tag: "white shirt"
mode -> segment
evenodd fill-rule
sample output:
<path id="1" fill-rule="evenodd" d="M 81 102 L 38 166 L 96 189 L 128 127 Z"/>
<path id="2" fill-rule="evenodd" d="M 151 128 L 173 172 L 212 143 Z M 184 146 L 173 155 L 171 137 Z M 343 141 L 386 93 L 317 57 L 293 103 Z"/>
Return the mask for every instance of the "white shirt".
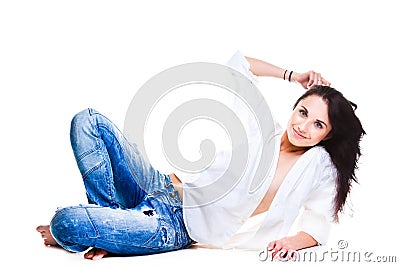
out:
<path id="1" fill-rule="evenodd" d="M 186 227 L 191 238 L 199 243 L 213 247 L 229 248 L 262 249 L 271 241 L 287 236 L 301 209 L 303 211 L 298 221 L 297 230 L 309 233 L 319 244 L 326 244 L 328 237 L 330 224 L 333 220 L 333 202 L 335 194 L 335 183 L 336 171 L 326 150 L 318 146 L 310 149 L 300 157 L 285 178 L 278 190 L 267 212 L 258 215 L 258 223 L 247 229 L 244 234 L 240 230 L 256 208 L 266 193 L 271 183 L 275 173 L 280 147 L 280 142 L 283 132 L 278 125 L 269 138 L 269 142 L 273 141 L 274 158 L 267 177 L 257 189 L 250 192 L 249 188 L 256 168 L 260 160 L 260 147 L 267 144 L 261 140 L 259 135 L 254 132 L 253 122 L 250 114 L 246 114 L 245 110 L 239 107 L 236 112 L 239 117 L 244 120 L 249 143 L 248 164 L 243 177 L 231 191 L 218 200 L 208 204 L 195 207 L 185 207 L 186 203 L 196 198 L 194 191 L 185 189 L 203 185 L 219 175 L 226 170 L 227 159 L 230 155 L 229 152 L 220 152 L 216 157 L 215 164 L 189 181 L 183 180 L 183 214 Z M 227 65 L 239 71 L 248 77 L 254 84 L 258 79 L 251 73 L 249 63 L 241 53 L 237 52 L 229 61 Z"/>

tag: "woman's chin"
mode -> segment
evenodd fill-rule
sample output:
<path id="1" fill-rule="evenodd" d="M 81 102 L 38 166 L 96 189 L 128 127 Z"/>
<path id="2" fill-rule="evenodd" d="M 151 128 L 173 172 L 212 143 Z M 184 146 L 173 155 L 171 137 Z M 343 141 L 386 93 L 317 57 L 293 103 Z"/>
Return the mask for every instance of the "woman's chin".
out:
<path id="1" fill-rule="evenodd" d="M 288 139 L 291 144 L 296 147 L 300 148 L 304 148 L 313 146 L 314 145 L 309 142 L 306 141 L 308 140 L 297 138 L 292 138 L 289 135 Z"/>

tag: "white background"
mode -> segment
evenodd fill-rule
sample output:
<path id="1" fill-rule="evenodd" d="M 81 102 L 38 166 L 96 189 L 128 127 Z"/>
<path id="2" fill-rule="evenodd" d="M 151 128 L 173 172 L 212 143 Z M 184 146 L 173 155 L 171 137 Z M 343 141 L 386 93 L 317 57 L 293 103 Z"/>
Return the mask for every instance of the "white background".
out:
<path id="1" fill-rule="evenodd" d="M 37 224 L 48 223 L 56 207 L 85 201 L 83 186 L 69 143 L 69 123 L 73 115 L 84 108 L 92 107 L 106 115 L 122 129 L 126 111 L 136 90 L 155 74 L 175 65 L 197 61 L 224 62 L 238 49 L 246 55 L 262 59 L 285 68 L 300 72 L 312 69 L 320 72 L 347 97 L 359 106 L 357 112 L 367 133 L 362 143 L 362 156 L 358 173 L 360 184 L 353 187 L 352 201 L 354 210 L 353 219 L 345 216 L 342 224 L 332 233 L 330 245 L 334 248 L 339 239 L 347 240 L 351 250 L 372 251 L 376 255 L 396 255 L 400 258 L 396 245 L 399 235 L 398 224 L 399 183 L 398 164 L 399 138 L 398 103 L 399 51 L 398 26 L 400 22 L 395 1 L 170 1 L 1 1 L 0 6 L 0 47 L 1 181 L 1 234 L 2 260 L 13 258 L 51 265 L 45 258 L 50 253 L 43 251 L 40 237 L 34 230 Z M 303 91 L 299 86 L 279 80 L 261 78 L 260 87 L 278 118 L 285 120 L 294 101 Z"/>

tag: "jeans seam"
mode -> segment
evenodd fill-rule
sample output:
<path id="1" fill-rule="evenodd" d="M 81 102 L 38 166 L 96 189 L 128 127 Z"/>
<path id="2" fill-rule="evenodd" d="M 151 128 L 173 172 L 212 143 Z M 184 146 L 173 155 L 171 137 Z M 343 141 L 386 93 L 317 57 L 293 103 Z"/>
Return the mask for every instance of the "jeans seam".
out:
<path id="1" fill-rule="evenodd" d="M 83 178 L 84 181 L 85 179 L 85 178 L 95 171 L 96 170 L 103 166 L 104 165 L 106 165 L 106 163 L 103 159 L 101 162 L 90 169 L 84 174 L 82 178 Z"/>
<path id="2" fill-rule="evenodd" d="M 134 179 L 138 185 L 143 191 L 147 192 L 147 187 L 146 189 L 142 188 L 141 183 L 139 183 L 140 179 L 139 175 L 138 175 L 136 170 L 133 168 L 129 168 L 129 169 L 131 173 L 134 177 Z M 119 147 L 123 150 L 123 144 L 120 143 L 118 138 L 117 137 L 114 132 L 110 131 L 109 132 L 113 137 L 113 142 L 112 146 L 115 142 L 117 142 Z M 107 124 L 105 124 L 100 122 L 98 123 L 97 124 L 97 129 L 99 132 L 99 128 L 103 128 L 107 130 L 108 130 Z M 127 160 L 126 157 L 125 153 L 123 153 L 124 160 Z M 123 135 L 121 136 L 124 138 L 125 138 Z M 129 142 L 128 143 L 129 145 Z M 107 148 L 106 149 L 107 151 Z"/>
<path id="3" fill-rule="evenodd" d="M 98 237 L 99 239 L 100 235 L 98 229 L 93 221 L 93 220 L 90 215 L 90 213 L 89 213 L 87 208 L 85 206 L 84 208 L 87 215 L 91 225 L 92 225 L 94 229 L 96 234 L 96 238 L 93 238 L 94 242 L 93 246 L 91 247 L 95 247 L 95 246 L 97 239 Z"/>
<path id="4" fill-rule="evenodd" d="M 77 161 L 79 162 L 80 161 L 87 156 L 92 153 L 100 149 L 100 145 L 96 142 L 96 146 L 93 148 L 87 151 L 86 151 L 77 157 Z"/>
<path id="5" fill-rule="evenodd" d="M 98 148 L 99 153 L 102 159 L 102 164 L 97 164 L 98 168 L 105 164 L 106 172 L 111 174 L 112 170 L 113 169 L 109 170 L 108 168 L 108 164 L 106 164 L 105 155 L 104 157 L 103 150 L 99 148 L 103 147 L 99 144 L 100 134 L 100 127 L 101 127 L 108 130 L 107 125 L 98 121 L 98 120 L 94 118 L 94 115 L 105 117 L 99 113 L 91 112 L 95 110 L 89 109 L 89 113 L 90 117 L 89 121 L 93 128 L 97 129 L 96 130 L 95 136 L 98 138 L 95 139 L 96 143 L 96 148 Z M 119 206 L 118 203 L 112 193 L 112 187 L 109 182 L 108 184 L 107 192 L 110 197 L 111 197 L 110 200 L 113 200 L 113 204 Z M 119 141 L 118 140 L 112 131 L 108 131 L 114 136 L 114 141 L 112 142 Z M 83 177 L 83 179 L 89 174 L 93 172 L 96 169 L 91 169 L 90 172 Z M 106 150 L 108 154 L 107 148 L 108 147 L 104 146 Z M 119 142 L 117 143 L 121 146 Z"/>

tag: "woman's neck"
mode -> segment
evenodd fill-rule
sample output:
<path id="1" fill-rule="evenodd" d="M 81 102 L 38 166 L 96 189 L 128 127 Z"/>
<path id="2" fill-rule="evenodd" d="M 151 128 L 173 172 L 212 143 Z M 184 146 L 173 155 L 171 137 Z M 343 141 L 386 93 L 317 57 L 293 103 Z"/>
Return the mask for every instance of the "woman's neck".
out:
<path id="1" fill-rule="evenodd" d="M 307 151 L 310 148 L 306 147 L 299 147 L 294 145 L 290 142 L 288 138 L 287 131 L 285 131 L 281 139 L 280 150 L 281 153 L 294 154 L 300 155 Z"/>

